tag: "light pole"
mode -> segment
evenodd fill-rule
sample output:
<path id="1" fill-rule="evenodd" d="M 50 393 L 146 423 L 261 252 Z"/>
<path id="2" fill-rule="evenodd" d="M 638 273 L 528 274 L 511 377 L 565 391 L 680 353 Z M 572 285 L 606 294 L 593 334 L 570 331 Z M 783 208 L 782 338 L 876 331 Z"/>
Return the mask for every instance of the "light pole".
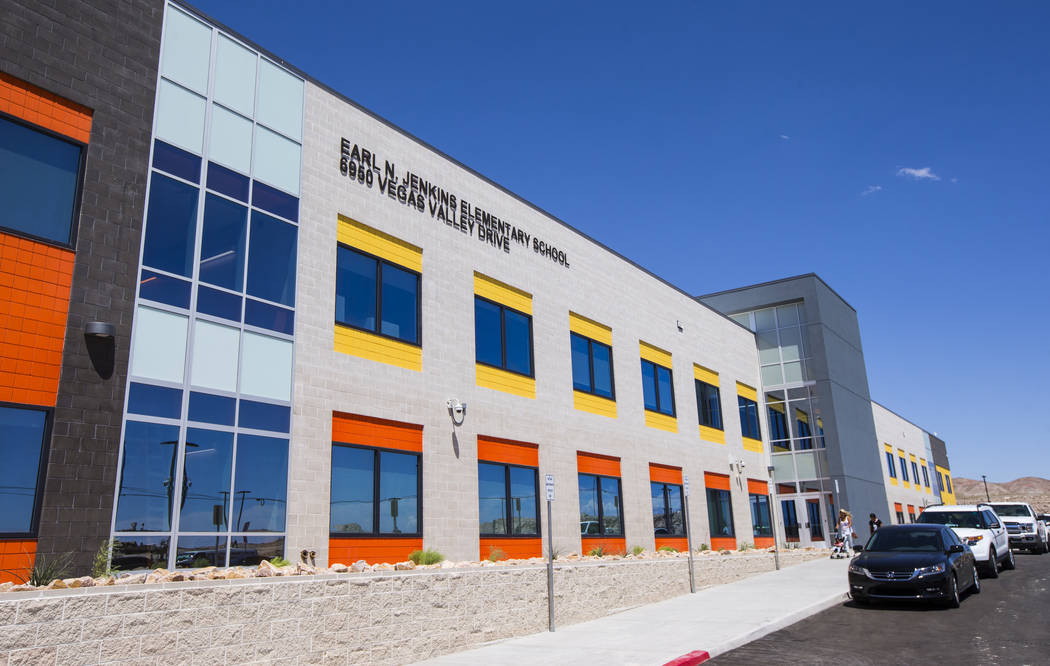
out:
<path id="1" fill-rule="evenodd" d="M 776 570 L 780 570 L 779 543 L 776 527 L 776 511 L 778 504 L 776 497 L 776 485 L 773 478 L 775 468 L 770 464 L 767 468 L 769 480 L 770 495 L 771 529 L 773 536 L 774 544 L 775 566 Z"/>
<path id="2" fill-rule="evenodd" d="M 986 477 L 987 476 L 982 474 L 982 479 L 983 481 L 986 494 L 986 499 L 990 504 L 990 495 L 988 489 Z"/>

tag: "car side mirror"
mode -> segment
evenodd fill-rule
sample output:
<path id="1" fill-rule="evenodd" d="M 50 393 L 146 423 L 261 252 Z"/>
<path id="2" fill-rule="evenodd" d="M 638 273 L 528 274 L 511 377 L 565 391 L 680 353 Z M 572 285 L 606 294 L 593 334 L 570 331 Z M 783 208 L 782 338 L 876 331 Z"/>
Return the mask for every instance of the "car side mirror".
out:
<path id="1" fill-rule="evenodd" d="M 948 551 L 949 554 L 956 553 L 960 553 L 964 552 L 964 546 L 957 544 L 953 544 L 949 546 Z"/>
<path id="2" fill-rule="evenodd" d="M 992 529 L 998 529 L 1000 528 L 1000 524 L 998 522 L 994 522 L 990 524 L 989 528 Z"/>

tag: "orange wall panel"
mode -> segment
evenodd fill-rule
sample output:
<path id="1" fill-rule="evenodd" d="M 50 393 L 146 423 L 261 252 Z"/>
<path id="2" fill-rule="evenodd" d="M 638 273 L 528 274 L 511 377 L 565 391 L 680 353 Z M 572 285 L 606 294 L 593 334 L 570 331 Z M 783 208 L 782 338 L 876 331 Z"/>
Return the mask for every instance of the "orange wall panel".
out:
<path id="1" fill-rule="evenodd" d="M 53 407 L 56 402 L 74 262 L 74 252 L 0 232 L 0 401 Z"/>
<path id="2" fill-rule="evenodd" d="M 585 555 L 593 549 L 599 547 L 603 548 L 606 554 L 626 554 L 625 538 L 607 537 L 581 537 L 582 554 Z"/>
<path id="3" fill-rule="evenodd" d="M 533 467 L 538 467 L 538 445 L 534 444 L 478 435 L 478 457 L 479 461 L 502 463 Z"/>
<path id="4" fill-rule="evenodd" d="M 88 143 L 90 134 L 92 118 L 90 109 L 20 80 L 6 73 L 0 72 L 0 111 L 73 139 L 82 143 Z"/>
<path id="5" fill-rule="evenodd" d="M 767 482 L 752 479 L 748 479 L 747 482 L 749 494 L 768 495 L 769 491 Z"/>
<path id="6" fill-rule="evenodd" d="M 774 541 L 773 537 L 754 537 L 754 544 L 755 548 L 768 548 L 774 546 Z"/>
<path id="7" fill-rule="evenodd" d="M 680 552 L 686 552 L 688 549 L 688 542 L 686 537 L 655 537 L 655 546 L 658 550 L 662 547 L 669 546 Z"/>
<path id="8" fill-rule="evenodd" d="M 329 565 L 336 563 L 351 564 L 359 560 L 363 560 L 370 564 L 393 563 L 407 561 L 410 553 L 416 550 L 421 550 L 423 546 L 422 538 L 416 537 L 411 538 L 380 537 L 376 538 L 329 538 Z"/>
<path id="9" fill-rule="evenodd" d="M 7 582 L 18 584 L 28 581 L 31 569 L 34 563 L 37 543 L 35 539 L 12 539 L 8 540 L 0 540 L 0 583 Z"/>
<path id="10" fill-rule="evenodd" d="M 708 472 L 704 472 L 705 482 L 705 487 L 707 488 L 730 491 L 730 480 L 728 475 Z"/>
<path id="11" fill-rule="evenodd" d="M 711 549 L 717 551 L 722 549 L 731 550 L 737 549 L 736 539 L 729 537 L 711 537 Z"/>
<path id="12" fill-rule="evenodd" d="M 682 485 L 682 471 L 680 467 L 675 467 L 653 463 L 649 463 L 650 479 L 652 482 Z"/>
<path id="13" fill-rule="evenodd" d="M 479 555 L 480 560 L 488 559 L 493 549 L 501 549 L 507 557 L 513 559 L 523 559 L 542 556 L 542 538 L 537 538 L 482 537 L 480 540 Z"/>
<path id="14" fill-rule="evenodd" d="M 578 473 L 591 474 L 614 477 L 620 477 L 620 459 L 615 457 L 588 453 L 578 451 L 577 455 L 578 465 Z"/>
<path id="15" fill-rule="evenodd" d="M 333 412 L 332 437 L 333 441 L 366 446 L 410 451 L 418 453 L 422 452 L 422 434 L 423 426 L 352 414 Z"/>

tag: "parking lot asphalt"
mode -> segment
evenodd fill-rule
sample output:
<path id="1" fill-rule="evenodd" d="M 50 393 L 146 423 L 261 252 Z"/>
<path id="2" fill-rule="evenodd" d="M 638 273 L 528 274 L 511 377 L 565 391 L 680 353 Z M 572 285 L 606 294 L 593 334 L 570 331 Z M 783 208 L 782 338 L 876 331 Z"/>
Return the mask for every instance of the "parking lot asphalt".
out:
<path id="1" fill-rule="evenodd" d="M 966 593 L 959 610 L 894 602 L 862 606 L 846 602 L 739 648 L 722 654 L 708 662 L 720 666 L 769 663 L 827 664 L 904 664 L 957 663 L 991 665 L 1050 664 L 1050 554 L 1036 555 L 1015 551 L 1017 569 L 1002 572 L 998 579 L 982 578 L 980 594 Z"/>

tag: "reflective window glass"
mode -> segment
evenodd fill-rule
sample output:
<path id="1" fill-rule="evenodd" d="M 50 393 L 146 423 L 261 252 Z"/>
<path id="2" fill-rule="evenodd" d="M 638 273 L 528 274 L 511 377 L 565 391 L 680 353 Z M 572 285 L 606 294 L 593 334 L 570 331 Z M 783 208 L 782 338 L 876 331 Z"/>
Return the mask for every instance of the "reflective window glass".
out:
<path id="1" fill-rule="evenodd" d="M 509 466 L 510 500 L 509 505 L 511 524 L 511 533 L 515 535 L 533 535 L 538 534 L 538 508 L 536 492 L 537 471 L 533 469 Z"/>
<path id="2" fill-rule="evenodd" d="M 758 416 L 757 405 L 755 401 L 743 396 L 738 396 L 738 403 L 743 437 L 760 440 L 761 438 Z"/>
<path id="3" fill-rule="evenodd" d="M 672 378 L 670 370 L 661 366 L 656 366 L 656 372 L 658 395 L 659 411 L 664 414 L 673 416 L 675 412 L 674 406 Z"/>
<path id="4" fill-rule="evenodd" d="M 590 347 L 588 339 L 574 333 L 570 333 L 570 340 L 573 386 L 574 390 L 591 392 L 591 364 Z"/>
<path id="5" fill-rule="evenodd" d="M 502 319 L 500 306 L 494 303 L 475 297 L 475 327 L 476 361 L 498 367 L 503 366 L 502 351 Z"/>
<path id="6" fill-rule="evenodd" d="M 289 340 L 280 339 L 251 332 L 246 330 L 242 337 L 242 360 L 240 370 L 240 393 L 276 400 L 289 401 L 291 397 L 291 388 L 293 349 L 293 343 Z"/>
<path id="7" fill-rule="evenodd" d="M 654 525 L 654 531 L 657 536 L 662 536 L 668 534 L 668 530 L 666 518 L 666 508 L 664 492 L 664 484 L 661 483 L 651 482 L 651 495 Z"/>
<path id="8" fill-rule="evenodd" d="M 247 208 L 229 200 L 212 194 L 206 194 L 199 271 L 199 280 L 235 291 L 241 291 L 243 286 L 244 263 L 247 226 Z"/>
<path id="9" fill-rule="evenodd" d="M 773 537 L 772 530 L 768 495 L 750 494 L 749 498 L 753 528 L 753 535 L 756 537 Z"/>
<path id="10" fill-rule="evenodd" d="M 599 520 L 598 485 L 598 477 L 586 474 L 578 474 L 578 486 L 580 509 L 581 535 L 586 536 L 601 535 L 601 528 Z"/>
<path id="11" fill-rule="evenodd" d="M 285 553 L 285 537 L 279 536 L 233 536 L 230 551 L 230 566 L 256 566 L 264 560 L 270 560 L 279 556 L 283 557 Z"/>
<path id="12" fill-rule="evenodd" d="M 779 364 L 775 365 L 763 366 L 761 369 L 761 377 L 763 385 L 769 387 L 782 385 L 785 383 L 783 373 L 781 366 Z"/>
<path id="13" fill-rule="evenodd" d="M 169 538 L 165 536 L 116 536 L 113 540 L 112 568 L 124 571 L 129 571 L 141 569 L 152 569 L 167 566 L 168 558 Z M 121 529 L 118 524 L 117 530 Z"/>
<path id="14" fill-rule="evenodd" d="M 291 407 L 284 405 L 278 405 L 247 400 L 242 398 L 240 402 L 238 426 L 242 428 L 246 428 L 279 432 L 288 432 L 290 427 L 290 417 Z"/>
<path id="15" fill-rule="evenodd" d="M 208 188 L 247 203 L 249 188 L 249 178 L 215 163 L 210 162 L 208 166 L 207 184 Z"/>
<path id="16" fill-rule="evenodd" d="M 731 500 L 729 491 L 717 489 L 707 488 L 707 493 L 710 533 L 712 538 L 734 537 L 735 533 L 732 513 Z"/>
<path id="17" fill-rule="evenodd" d="M 506 466 L 495 464 L 479 462 L 479 511 L 480 533 L 484 535 L 507 535 L 506 474 Z"/>
<path id="18" fill-rule="evenodd" d="M 620 501 L 620 483 L 619 479 L 608 477 L 599 477 L 602 507 L 602 524 L 604 535 L 617 535 L 622 534 L 623 530 L 621 518 Z"/>
<path id="19" fill-rule="evenodd" d="M 777 363 L 781 360 L 778 345 L 778 340 L 777 333 L 775 330 L 756 334 L 760 363 Z"/>
<path id="20" fill-rule="evenodd" d="M 132 382 L 129 387 L 127 412 L 166 418 L 178 419 L 181 415 L 182 397 L 183 391 L 179 389 L 164 387 Z"/>
<path id="21" fill-rule="evenodd" d="M 250 295 L 292 307 L 294 306 L 297 238 L 297 227 L 253 210 L 251 218 L 251 230 L 248 266 L 247 291 Z"/>
<path id="22" fill-rule="evenodd" d="M 249 174 L 252 149 L 252 122 L 246 118 L 213 103 L 211 125 L 209 136 L 208 156 L 210 160 L 245 174 Z"/>
<path id="23" fill-rule="evenodd" d="M 238 353 L 241 334 L 238 329 L 199 319 L 195 321 L 190 383 L 194 386 L 223 391 L 233 392 L 237 390 Z"/>
<path id="24" fill-rule="evenodd" d="M 202 158 L 193 154 L 159 140 L 155 140 L 153 152 L 153 167 L 194 183 L 199 183 Z"/>
<path id="25" fill-rule="evenodd" d="M 226 559 L 228 540 L 226 533 L 218 534 L 214 536 L 195 536 L 179 535 L 177 542 L 175 567 L 180 568 L 199 568 L 213 566 L 222 567 L 226 566 Z"/>
<path id="26" fill-rule="evenodd" d="M 136 311 L 131 362 L 131 373 L 136 376 L 179 383 L 183 381 L 185 369 L 185 359 L 188 323 L 188 317 L 139 305 Z"/>
<path id="27" fill-rule="evenodd" d="M 782 356 L 784 361 L 794 361 L 799 360 L 802 356 L 800 328 L 792 327 L 791 328 L 783 329 L 779 332 Z"/>
<path id="28" fill-rule="evenodd" d="M 336 321 L 353 327 L 374 331 L 376 326 L 377 296 L 377 260 L 347 247 L 337 246 L 336 299 Z"/>
<path id="29" fill-rule="evenodd" d="M 191 283 L 187 281 L 146 270 L 142 270 L 140 278 L 139 289 L 140 298 L 168 304 L 177 307 L 188 309 L 190 301 Z"/>
<path id="30" fill-rule="evenodd" d="M 197 311 L 237 322 L 241 322 L 242 297 L 215 289 L 209 288 L 202 285 L 198 287 L 197 302 Z"/>
<path id="31" fill-rule="evenodd" d="M 400 268 L 384 261 L 381 270 L 382 287 L 381 302 L 381 333 L 412 343 L 418 343 L 419 278 L 417 274 Z"/>
<path id="32" fill-rule="evenodd" d="M 233 452 L 233 433 L 189 427 L 187 431 L 184 458 L 184 478 L 182 484 L 184 496 L 181 503 L 179 531 L 208 532 L 226 531 L 228 527 L 228 515 L 230 507 L 231 476 Z"/>
<path id="33" fill-rule="evenodd" d="M 682 493 L 682 488 L 680 485 L 667 485 L 668 515 L 669 529 L 669 533 L 675 535 L 685 535 Z"/>
<path id="34" fill-rule="evenodd" d="M 162 43 L 161 72 L 165 76 L 203 93 L 207 91 L 209 64 L 211 49 L 211 28 L 181 11 L 169 5 L 165 17 Z"/>
<path id="35" fill-rule="evenodd" d="M 253 149 L 253 178 L 257 179 L 296 197 L 300 195 L 300 172 L 301 150 L 300 145 L 268 130 L 263 125 L 256 125 Z"/>
<path id="36" fill-rule="evenodd" d="M 290 335 L 294 332 L 294 326 L 295 314 L 293 310 L 265 303 L 250 298 L 245 301 L 244 319 L 246 324 L 272 330 Z"/>
<path id="37" fill-rule="evenodd" d="M 298 222 L 298 198 L 271 187 L 257 180 L 252 186 L 252 205 L 256 207 L 294 222 Z"/>
<path id="38" fill-rule="evenodd" d="M 221 34 L 217 38 L 215 60 L 213 93 L 216 100 L 242 114 L 250 117 L 254 110 L 257 58 L 256 54 Z"/>
<path id="39" fill-rule="evenodd" d="M 651 361 L 641 360 L 641 367 L 644 408 L 651 411 L 657 411 L 658 407 L 656 384 L 656 373 L 655 366 Z"/>
<path id="40" fill-rule="evenodd" d="M 796 383 L 804 381 L 804 373 L 802 363 L 797 361 L 795 362 L 788 362 L 783 364 L 784 376 L 784 383 Z"/>
<path id="41" fill-rule="evenodd" d="M 795 304 L 787 304 L 789 305 L 777 306 L 777 314 L 778 324 L 780 327 L 791 326 L 795 325 L 799 323 L 798 313 Z"/>
<path id="42" fill-rule="evenodd" d="M 720 399 L 720 392 L 719 387 L 695 379 L 700 424 L 709 427 L 721 430 L 723 426 Z"/>
<path id="43" fill-rule="evenodd" d="M 42 410 L 0 406 L 0 450 L 5 458 L 0 466 L 0 533 L 29 533 L 33 531 L 33 515 L 39 488 L 38 484 L 47 418 L 47 413 Z"/>
<path id="44" fill-rule="evenodd" d="M 128 420 L 125 425 L 124 449 L 115 525 L 115 531 L 166 531 L 170 529 L 174 497 L 174 485 L 172 481 L 176 467 L 179 439 L 179 427 L 140 422 Z"/>
<path id="45" fill-rule="evenodd" d="M 279 132 L 298 141 L 302 133 L 302 117 L 304 82 L 290 73 L 263 58 L 259 66 L 258 100 L 256 113 L 258 121 Z"/>
<path id="46" fill-rule="evenodd" d="M 235 422 L 236 401 L 234 398 L 195 392 L 191 392 L 189 403 L 188 420 L 232 426 Z"/>
<path id="47" fill-rule="evenodd" d="M 374 472 L 375 450 L 340 446 L 333 446 L 332 451 L 331 505 L 330 514 L 330 531 L 334 533 L 351 534 L 373 534 L 374 496 Z"/>
<path id="48" fill-rule="evenodd" d="M 419 457 L 415 455 L 381 451 L 379 455 L 380 461 L 379 495 L 378 499 L 379 509 L 380 532 L 386 534 L 419 534 L 418 515 L 418 506 L 419 494 L 418 485 Z"/>
<path id="49" fill-rule="evenodd" d="M 531 326 L 531 320 L 528 316 L 504 307 L 505 341 L 505 348 L 506 370 L 526 375 L 532 375 Z"/>
<path id="50" fill-rule="evenodd" d="M 755 311 L 754 313 L 755 323 L 757 331 L 765 331 L 775 329 L 776 325 L 774 310 L 773 308 Z"/>
<path id="51" fill-rule="evenodd" d="M 182 87 L 161 78 L 157 87 L 157 103 L 154 121 L 154 130 L 156 137 L 168 143 L 198 155 L 202 155 L 205 120 L 206 103 L 204 98 Z"/>
<path id="52" fill-rule="evenodd" d="M 144 265 L 186 277 L 191 277 L 196 231 L 198 189 L 155 172 L 151 180 L 142 261 Z"/>
<path id="53" fill-rule="evenodd" d="M 288 464 L 288 443 L 286 439 L 240 434 L 237 438 L 237 453 L 233 507 L 233 531 L 240 532 L 263 531 L 283 531 L 285 527 L 285 517 Z"/>
<path id="54" fill-rule="evenodd" d="M 609 346 L 592 341 L 591 348 L 594 386 L 592 391 L 597 395 L 608 398 L 613 398 L 614 390 L 611 350 Z"/>

